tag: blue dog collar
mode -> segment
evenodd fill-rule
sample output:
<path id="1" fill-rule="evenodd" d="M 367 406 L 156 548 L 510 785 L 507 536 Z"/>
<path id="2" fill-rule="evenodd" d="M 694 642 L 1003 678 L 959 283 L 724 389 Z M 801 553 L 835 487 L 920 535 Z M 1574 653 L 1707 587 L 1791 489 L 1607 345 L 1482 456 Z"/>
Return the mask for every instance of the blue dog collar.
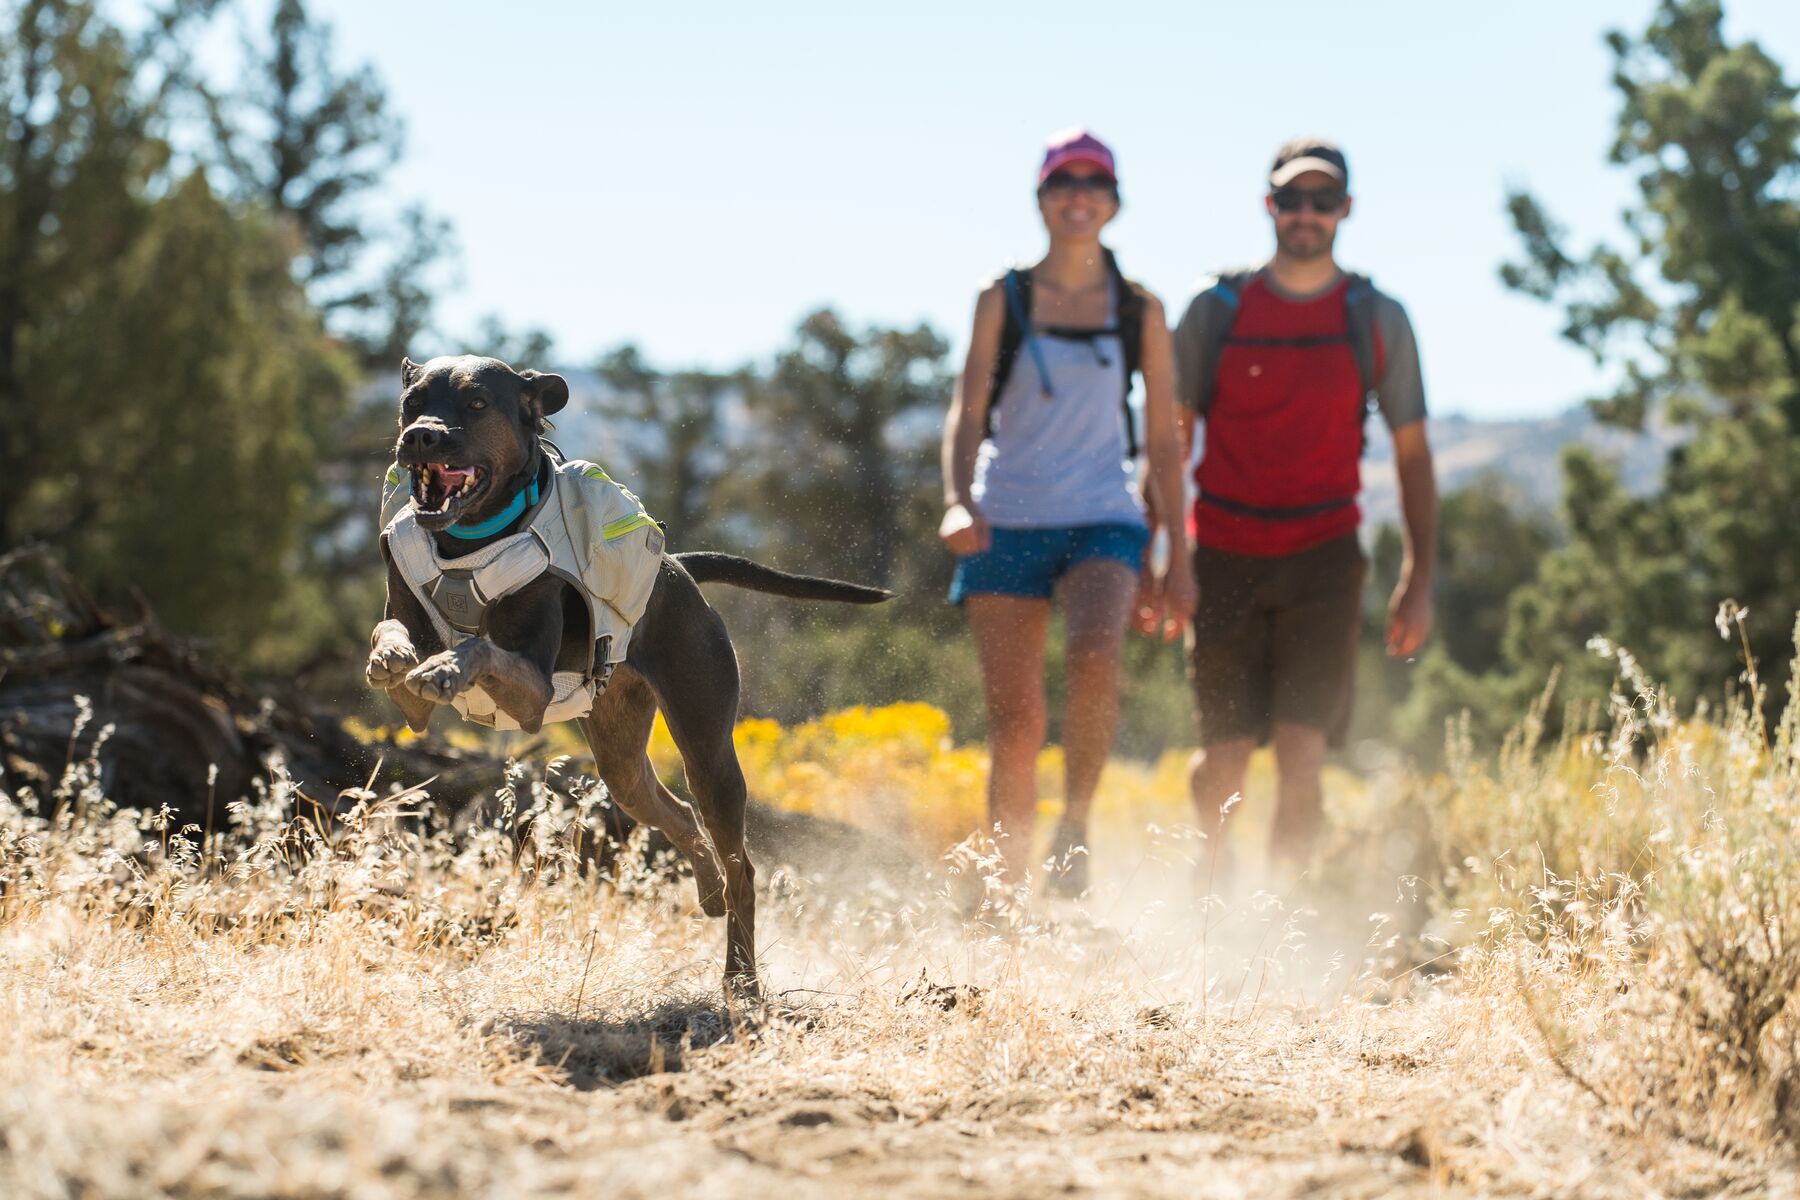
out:
<path id="1" fill-rule="evenodd" d="M 529 506 L 537 503 L 540 493 L 535 477 L 525 489 L 521 489 L 501 512 L 475 526 L 453 524 L 447 527 L 446 532 L 459 539 L 472 540 L 488 537 L 500 531 L 517 519 Z"/>

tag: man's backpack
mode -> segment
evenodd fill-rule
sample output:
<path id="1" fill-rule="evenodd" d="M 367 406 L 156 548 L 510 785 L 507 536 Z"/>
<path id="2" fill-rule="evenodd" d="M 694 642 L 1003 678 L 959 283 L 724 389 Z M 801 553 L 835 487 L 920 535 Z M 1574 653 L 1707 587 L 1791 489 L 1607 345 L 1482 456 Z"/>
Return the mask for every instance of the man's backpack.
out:
<path id="1" fill-rule="evenodd" d="M 993 415 L 1000 402 L 1002 391 L 1027 340 L 1040 334 L 1067 339 L 1091 341 L 1099 337 L 1116 334 L 1121 339 L 1125 386 L 1121 400 L 1128 457 L 1136 458 L 1139 448 L 1129 397 L 1133 379 L 1140 369 L 1145 300 L 1143 292 L 1123 276 L 1112 250 L 1103 248 L 1105 265 L 1114 290 L 1116 325 L 1102 329 L 1032 328 L 1030 318 L 1033 284 L 1030 269 L 1012 268 L 1000 279 L 1008 301 L 987 409 L 985 436 L 993 437 Z"/>
<path id="2" fill-rule="evenodd" d="M 1345 296 L 1348 343 L 1355 358 L 1361 382 L 1365 417 L 1375 409 L 1375 388 L 1378 381 L 1379 357 L 1374 318 L 1375 291 L 1369 276 L 1347 272 L 1348 286 Z M 1203 348 L 1199 374 L 1199 411 L 1203 416 L 1209 408 L 1216 391 L 1218 370 L 1225 346 L 1231 342 L 1241 294 L 1262 268 L 1250 268 L 1221 273 L 1208 291 L 1227 305 L 1229 315 L 1217 325 L 1208 344 Z M 1328 339 L 1258 339 L 1236 339 L 1238 344 L 1271 345 L 1316 345 Z"/>

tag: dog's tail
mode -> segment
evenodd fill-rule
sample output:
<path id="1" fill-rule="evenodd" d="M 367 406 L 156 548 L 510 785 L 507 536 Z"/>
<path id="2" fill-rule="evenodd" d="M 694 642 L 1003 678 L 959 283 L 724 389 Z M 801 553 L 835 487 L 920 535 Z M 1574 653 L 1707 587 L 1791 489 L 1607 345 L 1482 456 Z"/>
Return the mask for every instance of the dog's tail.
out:
<path id="1" fill-rule="evenodd" d="M 880 603 L 892 598 L 893 593 L 882 589 L 841 581 L 784 572 L 736 555 L 704 551 L 679 553 L 672 555 L 698 583 L 715 582 L 794 599 L 864 604 Z"/>

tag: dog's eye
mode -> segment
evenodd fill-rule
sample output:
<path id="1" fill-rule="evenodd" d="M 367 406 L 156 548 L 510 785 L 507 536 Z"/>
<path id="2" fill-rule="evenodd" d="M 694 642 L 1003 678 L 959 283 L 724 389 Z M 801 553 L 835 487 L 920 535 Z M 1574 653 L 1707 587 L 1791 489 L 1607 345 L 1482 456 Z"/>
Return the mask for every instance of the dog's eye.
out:
<path id="1" fill-rule="evenodd" d="M 485 399 L 478 397 L 473 397 L 468 403 L 468 407 L 472 410 L 481 410 L 488 407 L 488 403 Z"/>

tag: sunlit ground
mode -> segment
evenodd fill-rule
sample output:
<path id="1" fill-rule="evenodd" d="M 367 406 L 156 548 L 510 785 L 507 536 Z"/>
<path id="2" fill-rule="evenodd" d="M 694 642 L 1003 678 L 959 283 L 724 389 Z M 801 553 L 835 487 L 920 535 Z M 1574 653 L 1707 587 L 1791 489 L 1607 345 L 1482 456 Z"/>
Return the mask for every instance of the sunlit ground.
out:
<path id="1" fill-rule="evenodd" d="M 205 847 L 109 805 L 78 771 L 59 796 L 0 800 L 0 1021 L 12 1034 L 0 1063 L 0 1191 L 10 1196 L 339 1196 L 779 1194 L 1031 1194 L 1067 1189 L 1153 1195 L 1697 1194 L 1787 1186 L 1788 1013 L 1796 951 L 1765 936 L 1799 910 L 1772 859 L 1755 875 L 1730 846 L 1791 820 L 1794 764 L 1743 722 L 1664 727 L 1656 750 L 1604 742 L 1518 749 L 1502 771 L 1331 784 L 1335 832 L 1318 873 L 1282 895 L 1259 890 L 1249 867 L 1227 896 L 1208 893 L 1209 847 L 1184 824 L 1177 763 L 1117 770 L 1097 814 L 1093 892 L 1081 902 L 1013 892 L 985 876 L 980 844 L 927 855 L 898 813 L 936 813 L 930 780 L 971 767 L 966 752 L 917 733 L 927 714 L 842 714 L 835 730 L 751 730 L 745 756 L 760 795 L 810 761 L 811 805 L 879 803 L 866 835 L 798 821 L 783 852 L 763 848 L 760 933 L 768 1004 L 728 1007 L 719 983 L 723 928 L 695 911 L 691 885 L 626 855 L 614 879 L 581 875 L 566 851 L 571 765 L 520 777 L 516 804 L 540 817 L 525 855 L 491 827 L 454 842 L 386 815 L 421 801 L 370 798 L 327 842 L 283 820 L 288 796 L 237 809 L 231 835 Z M 1452 847 L 1539 845 L 1526 885 L 1508 871 L 1513 848 L 1443 866 Z M 1249 862 L 1260 847 L 1260 768 L 1233 838 Z M 1709 946 L 1764 964 L 1763 975 L 1707 973 Z M 1633 883 L 1619 851 L 1635 844 L 1668 880 Z M 1772 993 L 1777 1003 L 1747 1044 L 1730 1021 Z"/>

